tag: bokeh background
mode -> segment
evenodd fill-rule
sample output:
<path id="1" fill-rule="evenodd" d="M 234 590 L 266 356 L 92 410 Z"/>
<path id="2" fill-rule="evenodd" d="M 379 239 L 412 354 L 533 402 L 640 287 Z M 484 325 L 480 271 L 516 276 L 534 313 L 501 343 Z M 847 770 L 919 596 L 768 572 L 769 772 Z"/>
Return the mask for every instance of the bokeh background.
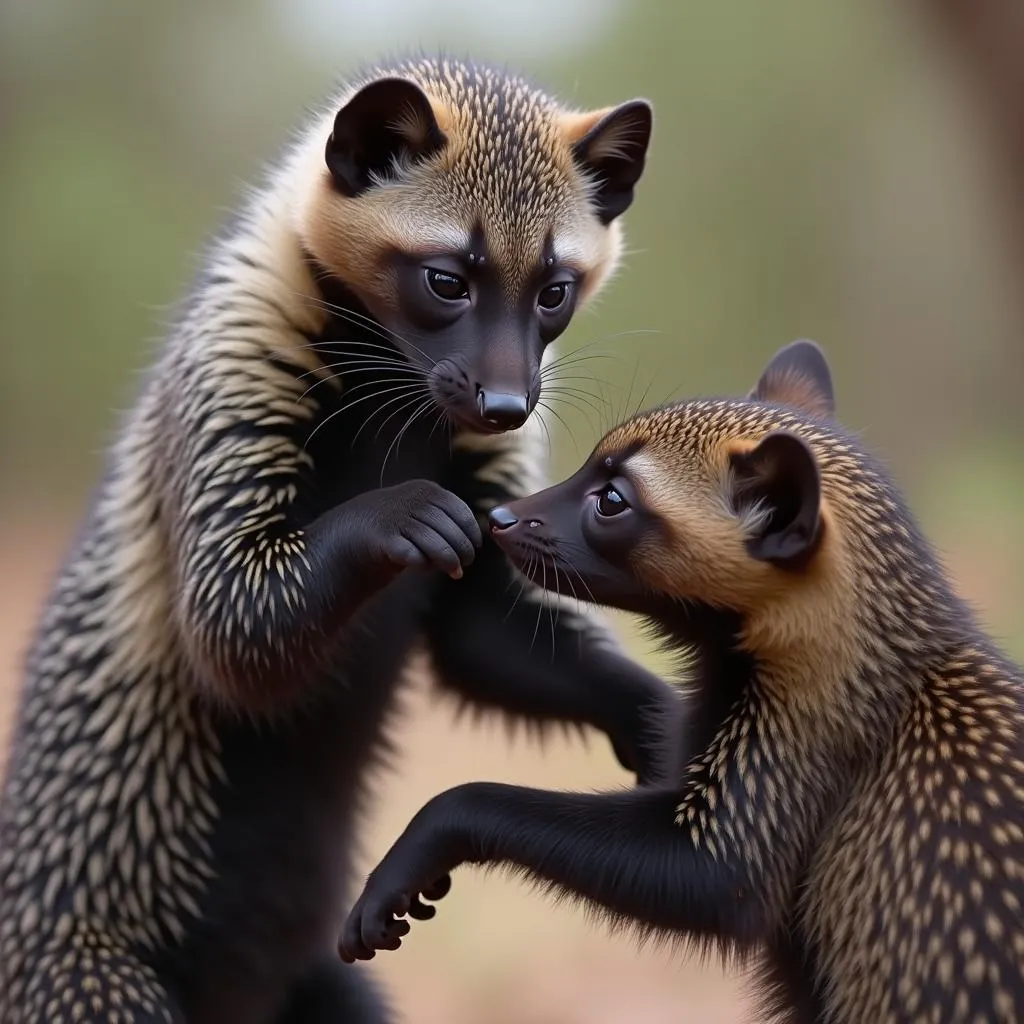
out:
<path id="1" fill-rule="evenodd" d="M 128 0 L 0 0 L 0 741 L 18 683 L 19 663 L 47 584 L 100 469 L 102 453 L 161 334 L 162 323 L 196 267 L 198 249 L 305 108 L 351 68 L 387 50 L 441 46 L 518 66 L 573 104 L 594 107 L 645 94 L 656 104 L 656 129 L 650 164 L 627 224 L 631 256 L 596 310 L 578 316 L 560 348 L 594 345 L 619 357 L 587 364 L 606 381 L 604 418 L 641 400 L 746 388 L 774 348 L 800 335 L 821 340 L 833 361 L 841 418 L 887 458 L 966 593 L 1011 652 L 1024 656 L 1024 544 L 1021 539 L 1024 348 L 1024 36 L 1017 6 L 993 0 L 718 0 L 714 4 L 663 0 L 374 0 L 178 0 L 170 5 Z M 743 1021 L 750 1007 L 738 976 L 612 937 L 571 907 L 555 907 L 517 882 L 462 872 L 435 923 L 416 928 L 403 950 L 372 965 L 410 1024 L 655 1024 Z M 368 868 L 418 806 L 438 789 L 471 777 L 586 788 L 627 782 L 603 741 L 551 741 L 543 751 L 492 726 L 455 721 L 451 706 L 411 693 L 402 725 L 403 757 L 379 783 L 380 803 L 368 829 L 364 861 Z M 567 469 L 594 439 L 599 422 L 566 405 L 550 423 L 556 472 Z M 622 629 L 639 656 L 659 663 L 623 620 Z"/>

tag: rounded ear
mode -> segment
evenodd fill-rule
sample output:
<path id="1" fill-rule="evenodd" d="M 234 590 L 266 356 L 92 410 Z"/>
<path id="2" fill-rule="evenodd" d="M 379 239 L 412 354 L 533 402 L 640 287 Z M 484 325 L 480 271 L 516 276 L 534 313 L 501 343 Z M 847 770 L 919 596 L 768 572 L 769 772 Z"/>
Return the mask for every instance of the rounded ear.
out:
<path id="1" fill-rule="evenodd" d="M 739 509 L 748 511 L 752 532 L 747 541 L 747 551 L 753 558 L 789 569 L 802 569 L 817 548 L 821 534 L 821 489 L 819 469 L 813 453 L 802 439 L 789 432 L 777 431 L 766 435 L 756 447 L 747 452 L 731 454 L 730 460 L 734 476 L 734 504 Z"/>
<path id="2" fill-rule="evenodd" d="M 428 97 L 416 84 L 403 79 L 389 78 L 375 81 L 361 89 L 336 115 L 333 131 L 327 142 L 325 160 L 336 188 L 345 195 L 353 198 L 373 186 L 375 177 L 386 177 L 398 159 L 422 159 L 440 150 L 448 141 L 437 122 Z"/>
<path id="3" fill-rule="evenodd" d="M 622 104 L 599 117 L 572 146 L 573 158 L 592 182 L 594 202 L 600 222 L 607 225 L 627 210 L 634 198 L 634 187 L 643 173 L 653 125 L 653 108 L 647 100 L 636 99 Z"/>
<path id="4" fill-rule="evenodd" d="M 835 400 L 830 368 L 822 348 L 811 340 L 801 339 L 788 344 L 776 352 L 748 397 L 759 400 L 789 406 L 809 414 L 832 419 L 835 413 Z"/>

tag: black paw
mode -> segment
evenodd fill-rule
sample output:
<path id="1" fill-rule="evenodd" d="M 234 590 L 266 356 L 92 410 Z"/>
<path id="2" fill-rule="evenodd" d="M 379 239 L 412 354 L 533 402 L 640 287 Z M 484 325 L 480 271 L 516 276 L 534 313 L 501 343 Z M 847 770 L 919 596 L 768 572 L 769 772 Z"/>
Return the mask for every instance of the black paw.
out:
<path id="1" fill-rule="evenodd" d="M 422 888 L 397 887 L 384 878 L 372 875 L 345 923 L 338 946 L 339 956 L 346 963 L 373 958 L 378 950 L 397 950 L 411 926 L 405 915 L 417 920 L 428 920 L 436 914 L 436 908 L 425 904 L 423 900 L 437 901 L 447 894 L 451 886 L 450 876 L 446 874 Z"/>
<path id="2" fill-rule="evenodd" d="M 464 568 L 473 562 L 477 548 L 482 544 L 482 533 L 476 517 L 468 505 L 455 494 L 429 480 L 412 480 L 399 485 L 367 493 L 357 498 L 361 527 L 366 546 L 379 558 L 395 567 L 428 566 L 436 568 L 457 580 L 463 575 Z"/>

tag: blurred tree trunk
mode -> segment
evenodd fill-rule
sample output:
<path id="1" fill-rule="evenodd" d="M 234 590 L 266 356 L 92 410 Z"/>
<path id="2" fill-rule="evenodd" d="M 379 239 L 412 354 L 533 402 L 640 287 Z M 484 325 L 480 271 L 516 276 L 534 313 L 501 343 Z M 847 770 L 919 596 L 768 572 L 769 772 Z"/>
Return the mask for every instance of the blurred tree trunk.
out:
<path id="1" fill-rule="evenodd" d="M 998 171 L 1004 175 L 1010 219 L 1007 227 L 1018 258 L 1024 265 L 1024 2 L 1020 0 L 924 0 L 954 53 L 962 60 L 973 83 L 994 137 Z"/>

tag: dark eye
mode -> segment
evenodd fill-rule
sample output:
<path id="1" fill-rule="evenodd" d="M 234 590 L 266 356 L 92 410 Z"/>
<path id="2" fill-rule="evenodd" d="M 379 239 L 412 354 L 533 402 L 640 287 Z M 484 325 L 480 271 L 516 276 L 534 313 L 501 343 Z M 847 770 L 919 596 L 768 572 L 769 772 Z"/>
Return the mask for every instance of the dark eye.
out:
<path id="1" fill-rule="evenodd" d="M 468 286 L 465 280 L 456 274 L 431 268 L 426 268 L 425 273 L 427 286 L 434 295 L 445 301 L 456 301 L 467 298 L 469 294 Z"/>
<path id="2" fill-rule="evenodd" d="M 547 311 L 553 311 L 558 309 L 565 301 L 568 295 L 569 289 L 569 285 L 563 282 L 551 284 L 542 289 L 538 297 L 537 303 L 539 307 Z"/>
<path id="3" fill-rule="evenodd" d="M 597 504 L 597 512 L 604 517 L 614 517 L 629 509 L 630 505 L 614 486 L 610 484 L 598 495 Z"/>

